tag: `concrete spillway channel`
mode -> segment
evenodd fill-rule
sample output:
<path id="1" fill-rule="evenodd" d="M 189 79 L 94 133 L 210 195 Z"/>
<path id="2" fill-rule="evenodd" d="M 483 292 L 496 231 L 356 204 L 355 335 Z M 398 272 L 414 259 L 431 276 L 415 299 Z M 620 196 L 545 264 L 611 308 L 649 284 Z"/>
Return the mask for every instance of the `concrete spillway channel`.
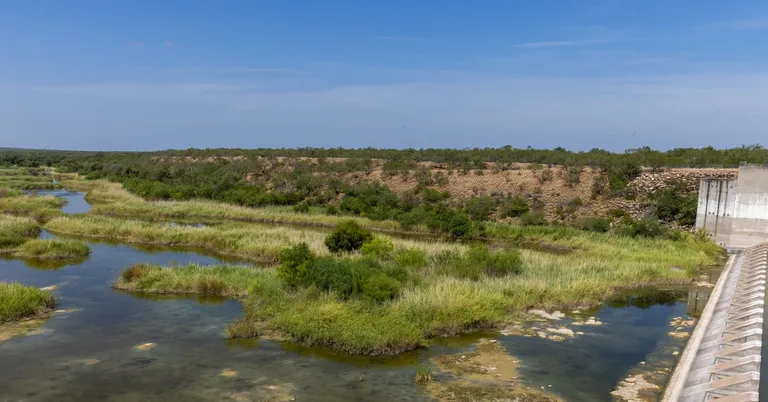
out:
<path id="1" fill-rule="evenodd" d="M 667 387 L 662 401 L 694 402 L 716 400 L 724 402 L 739 401 L 759 401 L 760 371 L 766 288 L 766 271 L 768 267 L 768 243 L 763 243 L 746 249 L 731 256 L 713 291 L 709 301 Z M 767 394 L 762 400 L 768 400 Z"/>

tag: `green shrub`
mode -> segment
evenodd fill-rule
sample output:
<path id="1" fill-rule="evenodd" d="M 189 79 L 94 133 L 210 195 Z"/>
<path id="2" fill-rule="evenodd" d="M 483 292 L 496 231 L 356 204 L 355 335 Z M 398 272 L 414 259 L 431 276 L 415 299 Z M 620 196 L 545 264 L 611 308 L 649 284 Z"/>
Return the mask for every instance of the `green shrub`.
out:
<path id="1" fill-rule="evenodd" d="M 498 201 L 495 197 L 487 196 L 471 197 L 466 203 L 464 209 L 471 219 L 479 221 L 487 220 L 497 207 Z"/>
<path id="2" fill-rule="evenodd" d="M 507 250 L 491 253 L 486 246 L 473 246 L 466 253 L 463 258 L 457 260 L 452 263 L 438 266 L 439 270 L 448 275 L 465 279 L 478 280 L 485 276 L 498 277 L 520 274 L 522 271 L 523 262 L 519 252 L 512 250 Z"/>
<path id="3" fill-rule="evenodd" d="M 380 260 L 389 259 L 391 256 L 395 246 L 390 238 L 377 237 L 370 241 L 364 243 L 360 251 L 362 255 L 368 257 Z"/>
<path id="4" fill-rule="evenodd" d="M 301 202 L 293 206 L 293 210 L 294 212 L 303 213 L 308 213 L 310 209 L 310 206 L 308 202 L 304 201 Z"/>
<path id="5" fill-rule="evenodd" d="M 521 216 L 526 213 L 530 212 L 530 207 L 527 201 L 521 197 L 518 196 L 509 197 L 503 201 L 501 208 L 500 213 L 502 218 L 511 217 L 515 218 Z"/>
<path id="6" fill-rule="evenodd" d="M 681 183 L 677 183 L 672 186 L 654 194 L 650 198 L 655 202 L 655 211 L 658 218 L 666 222 L 677 222 L 684 226 L 694 226 L 695 224 L 698 202 L 697 194 L 686 191 L 685 185 Z"/>
<path id="7" fill-rule="evenodd" d="M 566 169 L 566 173 L 564 179 L 566 186 L 572 187 L 580 182 L 581 173 L 583 169 L 582 166 L 570 166 Z"/>
<path id="8" fill-rule="evenodd" d="M 538 182 L 543 184 L 543 183 L 547 182 L 552 181 L 554 175 L 551 169 L 548 168 L 543 170 L 537 175 L 537 178 Z"/>
<path id="9" fill-rule="evenodd" d="M 524 226 L 539 226 L 546 225 L 547 223 L 546 219 L 542 213 L 536 212 L 531 212 L 523 214 L 520 218 L 521 224 Z"/>
<path id="10" fill-rule="evenodd" d="M 347 299 L 354 295 L 362 292 L 362 286 L 364 282 L 371 273 L 371 268 L 365 265 L 363 261 L 358 260 L 323 258 L 317 258 L 309 271 L 309 284 L 314 285 L 317 289 L 334 292 L 343 299 Z"/>
<path id="11" fill-rule="evenodd" d="M 411 277 L 411 273 L 408 268 L 400 265 L 394 264 L 390 264 L 382 267 L 382 272 L 388 276 L 395 279 L 400 283 L 404 283 L 408 282 Z"/>
<path id="12" fill-rule="evenodd" d="M 473 246 L 468 251 L 466 257 L 468 263 L 481 268 L 484 273 L 489 276 L 498 277 L 514 274 L 518 274 L 522 272 L 522 267 L 523 263 L 519 252 L 512 250 L 507 250 L 491 253 L 486 246 Z"/>
<path id="13" fill-rule="evenodd" d="M 642 237 L 653 238 L 662 236 L 666 233 L 666 229 L 657 218 L 645 218 L 641 220 L 634 220 L 628 217 L 624 217 L 616 229 L 616 234 L 632 237 Z"/>
<path id="14" fill-rule="evenodd" d="M 667 231 L 666 236 L 669 239 L 675 241 L 682 241 L 687 239 L 689 235 L 684 231 L 678 229 L 675 229 Z"/>
<path id="15" fill-rule="evenodd" d="M 613 218 L 622 218 L 629 215 L 630 214 L 626 211 L 618 208 L 614 208 L 609 211 L 609 216 Z"/>
<path id="16" fill-rule="evenodd" d="M 315 260 L 315 256 L 311 251 L 306 243 L 299 243 L 282 251 L 280 258 L 281 265 L 278 268 L 278 274 L 283 281 L 290 286 L 297 286 L 307 283 L 309 272 Z"/>
<path id="17" fill-rule="evenodd" d="M 446 250 L 438 253 L 434 254 L 430 257 L 432 264 L 438 266 L 453 264 L 462 258 L 462 256 L 459 252 L 455 251 Z M 426 265 L 426 254 L 424 264 Z"/>
<path id="18" fill-rule="evenodd" d="M 576 227 L 583 230 L 602 233 L 610 231 L 610 219 L 603 217 L 589 217 L 580 220 L 576 223 Z"/>
<path id="19" fill-rule="evenodd" d="M 402 287 L 402 284 L 394 278 L 382 273 L 378 273 L 370 276 L 364 281 L 362 291 L 363 296 L 377 302 L 383 302 L 395 298 L 399 293 Z"/>
<path id="20" fill-rule="evenodd" d="M 397 264 L 404 267 L 419 268 L 427 265 L 428 263 L 427 255 L 424 251 L 416 249 L 406 249 L 398 252 L 395 257 L 395 260 Z"/>
<path id="21" fill-rule="evenodd" d="M 362 247 L 364 243 L 372 239 L 372 233 L 368 230 L 363 228 L 355 221 L 351 220 L 338 224 L 332 233 L 326 237 L 325 242 L 326 247 L 332 252 L 337 253 L 346 252 L 350 252 L 358 250 Z"/>
<path id="22" fill-rule="evenodd" d="M 336 205 L 332 204 L 330 204 L 326 206 L 325 213 L 327 215 L 338 215 L 339 213 L 339 211 Z"/>
<path id="23" fill-rule="evenodd" d="M 448 222 L 448 232 L 451 236 L 455 238 L 459 238 L 468 237 L 470 234 L 472 229 L 472 225 L 470 221 L 466 216 L 458 214 L 454 214 Z"/>

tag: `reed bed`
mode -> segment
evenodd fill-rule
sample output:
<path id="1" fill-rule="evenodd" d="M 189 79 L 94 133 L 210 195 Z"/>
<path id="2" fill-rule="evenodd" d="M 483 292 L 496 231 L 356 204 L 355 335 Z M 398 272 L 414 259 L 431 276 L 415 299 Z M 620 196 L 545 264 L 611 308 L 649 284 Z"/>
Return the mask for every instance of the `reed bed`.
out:
<path id="1" fill-rule="evenodd" d="M 51 292 L 28 286 L 17 283 L 0 282 L 0 324 L 4 322 L 16 321 L 28 318 L 42 315 L 51 310 L 55 307 L 55 300 Z"/>
<path id="2" fill-rule="evenodd" d="M 230 337 L 250 337 L 268 334 L 276 334 L 306 345 L 322 346 L 346 353 L 372 355 L 393 355 L 428 344 L 431 338 L 453 335 L 479 329 L 499 328 L 511 322 L 529 308 L 582 308 L 597 305 L 618 291 L 650 285 L 687 283 L 696 269 L 717 262 L 717 257 L 710 252 L 710 242 L 690 238 L 682 241 L 663 241 L 655 242 L 626 240 L 615 246 L 626 246 L 643 254 L 645 258 L 636 258 L 630 253 L 611 253 L 598 249 L 592 253 L 582 250 L 565 255 L 529 250 L 520 250 L 524 265 L 521 274 L 498 277 L 484 276 L 476 280 L 458 278 L 446 274 L 442 267 L 461 257 L 461 251 L 433 255 L 426 266 L 409 268 L 418 279 L 412 282 L 393 300 L 381 303 L 360 299 L 342 299 L 335 294 L 308 288 L 291 288 L 285 284 L 275 270 L 224 266 L 204 267 L 199 266 L 154 268 L 145 285 L 135 286 L 134 290 L 164 293 L 184 293 L 195 292 L 197 277 L 218 277 L 217 272 L 225 272 L 221 279 L 225 283 L 232 283 L 232 272 L 243 270 L 239 291 L 228 290 L 227 294 L 236 296 L 243 301 L 245 315 L 229 327 Z M 680 250 L 666 255 L 671 250 Z"/>
<path id="3" fill-rule="evenodd" d="M 106 239 L 122 242 L 195 247 L 206 249 L 222 254 L 273 263 L 277 261 L 280 253 L 285 247 L 303 242 L 308 244 L 311 250 L 319 255 L 330 254 L 324 244 L 325 233 L 304 228 L 286 227 L 237 223 L 227 223 L 211 227 L 180 226 L 164 222 L 155 222 L 128 220 L 102 216 L 66 216 L 53 219 L 43 227 L 55 233 Z M 392 238 L 396 247 L 418 249 L 430 254 L 463 250 L 466 246 L 451 243 Z"/>

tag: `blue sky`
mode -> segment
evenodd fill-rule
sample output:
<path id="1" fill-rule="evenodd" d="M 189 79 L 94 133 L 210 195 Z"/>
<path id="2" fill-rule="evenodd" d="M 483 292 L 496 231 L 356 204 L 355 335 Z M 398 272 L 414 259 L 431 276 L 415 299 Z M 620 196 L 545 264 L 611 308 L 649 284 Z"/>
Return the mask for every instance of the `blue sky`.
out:
<path id="1" fill-rule="evenodd" d="M 484 1 L 255 1 L 0 1 L 0 146 L 79 149 L 122 150 L 204 147 L 468 147 L 501 146 L 588 149 L 598 147 L 617 151 L 647 145 L 662 149 L 691 146 L 729 147 L 768 141 L 768 1 L 662 0 Z"/>

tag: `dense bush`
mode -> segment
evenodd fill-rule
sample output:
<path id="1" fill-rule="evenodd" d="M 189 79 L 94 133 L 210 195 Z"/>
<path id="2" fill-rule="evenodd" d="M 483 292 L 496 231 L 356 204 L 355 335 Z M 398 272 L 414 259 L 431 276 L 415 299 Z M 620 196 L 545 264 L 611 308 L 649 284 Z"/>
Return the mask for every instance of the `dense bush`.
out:
<path id="1" fill-rule="evenodd" d="M 391 239 L 382 237 L 377 237 L 363 244 L 360 251 L 363 256 L 369 257 L 375 259 L 382 260 L 390 258 L 394 249 L 394 245 Z"/>
<path id="2" fill-rule="evenodd" d="M 597 232 L 608 232 L 610 229 L 610 224 L 611 222 L 609 218 L 601 217 L 589 217 L 577 221 L 575 226 L 583 230 Z"/>
<path id="3" fill-rule="evenodd" d="M 663 236 L 665 234 L 666 230 L 659 220 L 655 218 L 645 218 L 641 220 L 634 220 L 628 217 L 624 217 L 616 229 L 616 233 L 621 235 L 633 237 L 646 237 L 651 238 Z"/>
<path id="4" fill-rule="evenodd" d="M 517 196 L 513 196 L 511 197 L 507 197 L 503 202 L 501 206 L 500 213 L 501 218 L 511 217 L 519 217 L 526 213 L 530 212 L 530 207 L 527 201 L 521 197 Z"/>
<path id="5" fill-rule="evenodd" d="M 474 280 L 478 280 L 484 276 L 499 277 L 521 273 L 523 264 L 522 259 L 518 251 L 511 250 L 507 250 L 491 253 L 486 246 L 472 246 L 464 257 L 456 260 L 451 264 L 446 264 L 438 267 L 443 273 L 461 278 Z"/>
<path id="6" fill-rule="evenodd" d="M 372 264 L 370 260 L 366 260 L 339 258 L 317 258 L 312 260 L 311 265 L 306 267 L 306 275 L 302 278 L 301 285 L 333 293 L 344 300 L 354 297 L 359 297 L 379 302 L 392 299 L 399 293 L 408 277 L 408 272 L 400 268 L 390 266 L 382 267 L 377 264 Z"/>
<path id="7" fill-rule="evenodd" d="M 520 223 L 524 226 L 537 226 L 546 225 L 547 223 L 545 216 L 541 213 L 535 212 L 524 213 L 520 218 Z"/>
<path id="8" fill-rule="evenodd" d="M 362 293 L 363 285 L 364 281 L 372 274 L 371 269 L 367 266 L 365 262 L 358 260 L 326 258 L 318 258 L 314 262 L 308 272 L 307 284 L 315 287 L 321 290 L 330 291 L 336 294 L 343 299 L 347 299 L 354 295 Z"/>
<path id="9" fill-rule="evenodd" d="M 406 249 L 398 252 L 395 256 L 395 260 L 398 265 L 405 267 L 411 267 L 416 268 L 426 266 L 428 262 L 427 256 L 425 252 L 417 249 Z"/>
<path id="10" fill-rule="evenodd" d="M 309 203 L 305 200 L 293 206 L 293 210 L 294 212 L 303 213 L 308 213 L 310 209 L 310 207 Z"/>
<path id="11" fill-rule="evenodd" d="M 306 283 L 311 268 L 315 261 L 315 257 L 306 243 L 301 243 L 285 249 L 284 249 L 280 257 L 280 265 L 278 268 L 278 275 L 290 286 L 298 286 Z"/>
<path id="12" fill-rule="evenodd" d="M 382 273 L 378 273 L 368 277 L 363 284 L 362 292 L 363 296 L 374 301 L 381 302 L 393 299 L 398 295 L 402 287 L 401 282 L 394 278 Z"/>
<path id="13" fill-rule="evenodd" d="M 470 218 L 477 221 L 487 220 L 496 209 L 498 205 L 498 201 L 495 197 L 489 196 L 479 196 L 470 198 L 466 203 L 464 209 Z"/>
<path id="14" fill-rule="evenodd" d="M 655 212 L 658 218 L 665 222 L 676 222 L 684 226 L 694 226 L 695 224 L 698 203 L 697 194 L 686 191 L 684 184 L 677 183 L 671 187 L 662 190 L 650 196 L 655 205 Z"/>
<path id="15" fill-rule="evenodd" d="M 326 237 L 325 244 L 331 252 L 337 253 L 357 251 L 362 247 L 364 243 L 372 239 L 372 233 L 368 230 L 363 228 L 355 221 L 350 220 L 337 225 L 333 232 Z"/>

